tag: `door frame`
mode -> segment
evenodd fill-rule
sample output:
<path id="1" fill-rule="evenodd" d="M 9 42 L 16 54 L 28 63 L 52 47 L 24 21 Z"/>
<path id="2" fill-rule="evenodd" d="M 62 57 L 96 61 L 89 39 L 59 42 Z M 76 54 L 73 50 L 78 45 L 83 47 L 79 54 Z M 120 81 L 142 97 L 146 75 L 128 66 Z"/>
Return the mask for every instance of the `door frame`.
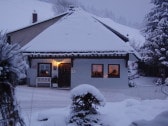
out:
<path id="1" fill-rule="evenodd" d="M 60 87 L 65 88 L 63 87 L 67 88 L 71 87 L 71 63 L 61 63 L 60 65 L 59 63 L 58 70 L 58 87 L 59 87 L 62 88 Z M 63 67 L 67 67 L 68 71 L 64 71 L 67 72 L 63 74 L 61 70 L 64 70 L 60 68 L 63 66 Z M 65 84 L 67 80 L 68 84 Z"/>

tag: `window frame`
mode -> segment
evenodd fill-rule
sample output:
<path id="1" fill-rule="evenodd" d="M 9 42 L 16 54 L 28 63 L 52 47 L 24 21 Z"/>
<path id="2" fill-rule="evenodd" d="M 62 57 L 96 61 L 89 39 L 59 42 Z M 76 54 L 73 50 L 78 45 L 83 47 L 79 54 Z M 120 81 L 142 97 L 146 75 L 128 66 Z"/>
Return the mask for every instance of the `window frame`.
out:
<path id="1" fill-rule="evenodd" d="M 112 64 L 108 64 L 108 78 L 120 78 L 120 72 L 121 74 L 120 69 L 120 64 Z M 118 66 L 118 75 L 110 75 L 110 66 L 111 66 L 113 65 L 117 66 L 116 65 Z"/>
<path id="2" fill-rule="evenodd" d="M 52 75 L 52 63 L 38 63 L 38 67 L 37 74 L 38 77 L 51 77 Z M 49 75 L 47 76 L 41 76 L 40 73 L 40 65 L 49 65 L 49 70 L 50 68 Z"/>
<path id="3" fill-rule="evenodd" d="M 104 64 L 91 64 L 91 77 L 94 78 L 103 78 L 104 74 Z M 94 70 L 93 72 L 94 67 L 93 69 L 94 65 L 101 65 L 102 67 L 102 75 L 100 76 L 96 76 L 93 74 Z"/>

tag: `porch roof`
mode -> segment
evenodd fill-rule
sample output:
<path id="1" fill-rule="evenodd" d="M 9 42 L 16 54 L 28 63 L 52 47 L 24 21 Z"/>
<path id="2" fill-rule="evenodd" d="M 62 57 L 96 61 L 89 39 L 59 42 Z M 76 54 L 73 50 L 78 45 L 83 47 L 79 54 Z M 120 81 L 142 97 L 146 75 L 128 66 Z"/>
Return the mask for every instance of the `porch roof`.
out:
<path id="1" fill-rule="evenodd" d="M 24 52 L 24 55 L 26 55 L 30 57 L 39 58 L 56 58 L 54 57 L 61 58 L 73 58 L 88 57 L 88 58 L 99 57 L 123 57 L 127 56 L 128 53 L 124 51 L 119 51 L 121 52 L 115 51 L 89 51 L 85 52 Z"/>

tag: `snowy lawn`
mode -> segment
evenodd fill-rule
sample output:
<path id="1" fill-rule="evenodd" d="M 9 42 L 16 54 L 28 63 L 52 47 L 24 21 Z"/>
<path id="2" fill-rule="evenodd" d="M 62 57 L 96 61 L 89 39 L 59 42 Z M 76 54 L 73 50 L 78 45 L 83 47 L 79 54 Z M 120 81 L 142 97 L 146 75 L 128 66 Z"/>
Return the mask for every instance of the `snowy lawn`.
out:
<path id="1" fill-rule="evenodd" d="M 135 80 L 137 86 L 133 88 L 121 89 L 99 89 L 104 96 L 107 102 L 105 106 L 98 109 L 101 114 L 102 121 L 111 126 L 129 126 L 133 122 L 140 124 L 143 124 L 138 126 L 151 126 L 156 126 L 167 126 L 165 125 L 158 125 L 159 120 L 164 120 L 165 115 L 168 116 L 166 112 L 162 114 L 161 113 L 168 110 L 168 99 L 166 95 L 161 92 L 161 86 L 155 86 L 153 83 L 154 78 L 147 78 L 141 77 Z M 66 126 L 66 120 L 70 113 L 70 109 L 69 108 L 71 103 L 70 94 L 70 90 L 62 90 L 51 88 L 53 89 L 47 88 L 36 88 L 24 86 L 18 86 L 16 89 L 16 96 L 19 103 L 21 107 L 21 111 L 27 126 Z M 138 121 L 140 120 L 147 120 L 145 121 Z M 153 122 L 153 118 L 156 118 Z M 161 116 L 157 115 L 161 114 Z M 168 122 L 164 123 L 168 124 Z"/>

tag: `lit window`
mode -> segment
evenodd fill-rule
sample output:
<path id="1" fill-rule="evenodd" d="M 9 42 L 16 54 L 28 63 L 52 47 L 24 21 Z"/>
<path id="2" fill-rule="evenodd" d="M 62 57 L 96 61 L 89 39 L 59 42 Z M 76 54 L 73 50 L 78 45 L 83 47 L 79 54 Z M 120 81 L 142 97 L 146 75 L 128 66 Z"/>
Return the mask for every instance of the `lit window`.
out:
<path id="1" fill-rule="evenodd" d="M 51 63 L 39 63 L 38 66 L 38 76 L 41 77 L 50 77 L 51 75 Z"/>
<path id="2" fill-rule="evenodd" d="M 108 77 L 115 78 L 115 77 L 118 78 L 120 77 L 120 65 L 118 64 L 109 64 L 108 67 Z"/>
<path id="3" fill-rule="evenodd" d="M 91 72 L 92 77 L 103 77 L 103 64 L 92 64 L 92 74 Z"/>

